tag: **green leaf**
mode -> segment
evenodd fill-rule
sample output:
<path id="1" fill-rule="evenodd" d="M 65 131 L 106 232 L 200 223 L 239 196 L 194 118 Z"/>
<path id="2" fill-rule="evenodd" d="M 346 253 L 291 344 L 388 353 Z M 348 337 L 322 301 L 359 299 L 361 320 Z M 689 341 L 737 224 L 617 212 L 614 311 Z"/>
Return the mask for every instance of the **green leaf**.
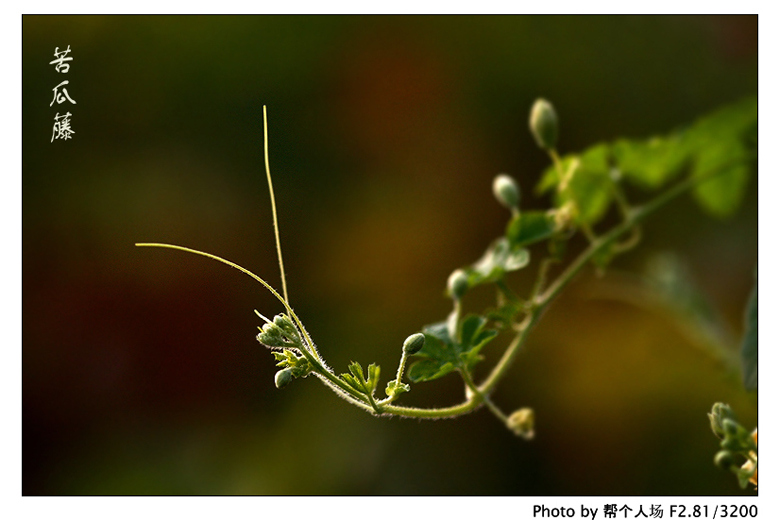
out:
<path id="1" fill-rule="evenodd" d="M 468 279 L 469 288 L 482 284 L 494 282 L 504 277 L 507 272 L 518 270 L 526 266 L 530 261 L 529 251 L 520 245 L 512 245 L 507 238 L 503 237 L 493 242 L 480 259 L 471 266 L 464 269 Z"/>
<path id="2" fill-rule="evenodd" d="M 350 374 L 341 374 L 341 379 L 345 381 L 347 384 L 360 393 L 367 394 L 371 394 L 377 382 L 374 382 L 374 387 L 370 389 L 369 385 L 364 376 L 363 370 L 361 366 L 358 362 L 351 362 L 348 367 Z M 378 368 L 375 364 L 368 367 L 370 376 L 373 370 L 375 373 L 378 380 Z"/>
<path id="3" fill-rule="evenodd" d="M 577 169 L 571 181 L 571 193 L 577 209 L 576 222 L 581 223 L 595 224 L 604 216 L 612 200 L 612 181 L 606 171 L 589 170 L 581 167 Z M 561 206 L 566 201 L 562 200 Z"/>
<path id="4" fill-rule="evenodd" d="M 753 97 L 723 108 L 698 120 L 688 131 L 686 138 L 694 156 L 692 177 L 702 177 L 724 168 L 724 173 L 709 181 L 703 182 L 694 189 L 693 195 L 705 211 L 716 216 L 728 216 L 736 210 L 743 197 L 749 175 L 749 169 L 754 147 L 757 140 L 757 99 Z"/>
<path id="5" fill-rule="evenodd" d="M 461 331 L 461 347 L 463 351 L 458 355 L 464 367 L 469 370 L 482 358 L 479 354 L 480 349 L 493 339 L 499 332 L 491 329 L 485 331 L 484 328 L 487 323 L 487 319 L 481 316 L 471 315 L 462 321 Z"/>
<path id="6" fill-rule="evenodd" d="M 714 216 L 723 217 L 733 214 L 739 206 L 744 195 L 757 142 L 757 98 L 751 97 L 713 112 L 701 118 L 688 127 L 678 129 L 664 136 L 655 136 L 649 139 L 619 139 L 611 144 L 599 144 L 588 149 L 580 155 L 568 155 L 561 160 L 561 168 L 567 173 L 577 159 L 581 161 L 566 190 L 560 190 L 561 174 L 553 165 L 544 171 L 536 189 L 537 193 L 544 193 L 558 187 L 555 204 L 558 208 L 573 198 L 579 212 L 579 222 L 595 223 L 601 218 L 611 202 L 612 170 L 631 183 L 645 189 L 657 189 L 677 177 L 688 167 L 693 178 L 706 176 L 723 169 L 722 173 L 711 180 L 703 182 L 693 189 L 693 196 L 703 209 Z"/>
<path id="7" fill-rule="evenodd" d="M 499 307 L 489 309 L 485 314 L 487 318 L 494 322 L 496 322 L 501 329 L 506 329 L 512 326 L 515 317 L 524 307 L 522 301 L 513 301 L 507 300 Z"/>
<path id="8" fill-rule="evenodd" d="M 719 217 L 727 217 L 733 214 L 739 206 L 743 198 L 749 177 L 749 158 L 748 153 L 741 144 L 735 141 L 728 141 L 705 149 L 698 154 L 692 175 L 696 177 L 704 177 L 721 169 L 723 173 L 710 180 L 702 182 L 693 189 L 693 196 L 702 208 L 711 215 Z"/>
<path id="9" fill-rule="evenodd" d="M 536 189 L 537 193 L 543 193 L 557 187 L 555 199 L 555 205 L 560 208 L 569 201 L 573 201 L 578 210 L 577 221 L 581 223 L 593 224 L 603 217 L 612 199 L 612 180 L 610 176 L 610 147 L 603 142 L 589 148 L 579 155 L 570 155 L 561 159 L 561 173 L 553 166 L 547 167 Z M 569 177 L 567 189 L 561 189 L 560 185 L 564 177 Z"/>
<path id="10" fill-rule="evenodd" d="M 678 131 L 665 137 L 655 137 L 645 140 L 618 139 L 612 146 L 613 157 L 622 177 L 641 188 L 648 189 L 656 189 L 681 173 L 689 157 L 689 148 L 683 132 Z"/>
<path id="11" fill-rule="evenodd" d="M 358 380 L 362 382 L 366 380 L 361 366 L 358 362 L 352 362 L 348 367 L 351 374 Z"/>
<path id="12" fill-rule="evenodd" d="M 422 332 L 426 335 L 425 346 L 413 356 L 423 358 L 410 366 L 409 373 L 409 378 L 413 383 L 437 379 L 457 369 L 464 369 L 469 370 L 480 360 L 479 351 L 491 340 L 497 335 L 497 331 L 491 329 L 485 330 L 487 319 L 481 316 L 469 315 L 460 322 L 458 334 L 460 341 L 453 340 L 450 336 L 446 321 L 424 327 Z"/>
<path id="13" fill-rule="evenodd" d="M 380 373 L 380 366 L 372 363 L 368 367 L 368 378 L 366 382 L 366 390 L 368 394 L 373 394 L 378 384 Z"/>
<path id="14" fill-rule="evenodd" d="M 506 237 L 509 241 L 512 247 L 525 246 L 545 240 L 551 237 L 555 231 L 555 224 L 554 217 L 546 212 L 536 211 L 531 211 L 518 214 L 509 222 L 506 232 Z"/>
<path id="15" fill-rule="evenodd" d="M 415 382 L 414 383 L 434 380 L 444 376 L 455 370 L 456 368 L 451 362 L 441 363 L 439 361 L 431 359 L 418 361 L 411 365 L 408 376 L 410 381 Z"/>
<path id="16" fill-rule="evenodd" d="M 387 396 L 392 398 L 397 396 L 403 393 L 410 391 L 410 386 L 407 384 L 398 382 L 397 380 L 391 380 L 387 385 L 385 391 Z"/>
<path id="17" fill-rule="evenodd" d="M 757 279 L 748 301 L 745 318 L 746 324 L 746 332 L 742 343 L 741 354 L 743 373 L 743 381 L 747 390 L 757 390 L 758 364 L 758 304 L 757 291 L 758 285 Z"/>

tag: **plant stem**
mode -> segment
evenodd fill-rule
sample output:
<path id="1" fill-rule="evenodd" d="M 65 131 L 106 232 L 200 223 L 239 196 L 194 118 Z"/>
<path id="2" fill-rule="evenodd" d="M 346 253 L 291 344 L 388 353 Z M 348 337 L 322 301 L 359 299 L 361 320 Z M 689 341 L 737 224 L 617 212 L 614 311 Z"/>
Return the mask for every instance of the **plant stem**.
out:
<path id="1" fill-rule="evenodd" d="M 459 371 L 468 389 L 471 391 L 472 395 L 471 399 L 478 399 L 484 402 L 490 411 L 499 418 L 502 422 L 506 424 L 508 419 L 506 415 L 491 401 L 489 397 L 482 392 L 475 384 L 469 372 L 464 368 Z"/>
<path id="2" fill-rule="evenodd" d="M 552 302 L 597 253 L 631 230 L 643 220 L 671 201 L 691 188 L 724 172 L 732 165 L 727 164 L 709 174 L 684 180 L 646 203 L 631 210 L 624 221 L 600 237 L 596 237 L 592 243 L 573 261 L 543 293 L 538 295 L 531 301 L 527 315 L 518 327 L 518 332 L 509 345 L 500 360 L 486 379 L 481 385 L 475 386 L 476 390 L 471 397 L 461 404 L 444 408 L 427 408 L 405 407 L 388 405 L 382 410 L 388 414 L 408 417 L 427 418 L 439 418 L 452 417 L 473 411 L 484 403 L 495 413 L 486 399 L 510 367 L 523 346 L 528 335 Z"/>

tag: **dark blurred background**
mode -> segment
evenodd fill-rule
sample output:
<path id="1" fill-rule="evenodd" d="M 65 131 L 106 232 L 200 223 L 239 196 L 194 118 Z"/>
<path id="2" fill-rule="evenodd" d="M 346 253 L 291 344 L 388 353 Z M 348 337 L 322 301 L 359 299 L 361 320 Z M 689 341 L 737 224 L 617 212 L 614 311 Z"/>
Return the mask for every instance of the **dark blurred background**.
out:
<path id="1" fill-rule="evenodd" d="M 253 339 L 260 324 L 252 309 L 271 316 L 282 308 L 259 284 L 221 264 L 175 251 L 134 248 L 134 242 L 158 241 L 190 246 L 231 259 L 280 287 L 262 153 L 262 104 L 269 107 L 270 151 L 291 300 L 332 367 L 343 372 L 349 360 L 382 364 L 382 387 L 394 373 L 403 338 L 450 312 L 443 285 L 452 269 L 475 261 L 494 237 L 502 233 L 508 214 L 491 196 L 490 181 L 499 171 L 515 175 L 524 190 L 523 207 L 547 208 L 550 200 L 533 196 L 532 188 L 548 161 L 527 132 L 527 113 L 536 96 L 553 101 L 561 119 L 560 151 L 572 153 L 601 140 L 661 134 L 719 106 L 757 92 L 757 17 L 299 16 L 24 16 L 23 27 L 23 494 L 273 494 L 661 495 L 741 493 L 734 477 L 711 463 L 718 446 L 705 416 L 715 401 L 730 402 L 747 428 L 756 424 L 756 397 L 694 345 L 664 313 L 587 295 L 600 283 L 588 269 L 552 307 L 494 397 L 507 413 L 524 405 L 536 409 L 537 435 L 530 443 L 516 438 L 485 409 L 454 420 L 426 421 L 375 418 L 344 403 L 311 377 L 276 390 L 274 358 Z M 638 271 L 658 251 L 674 250 L 729 327 L 738 335 L 757 257 L 757 181 L 754 177 L 741 210 L 729 221 L 712 220 L 685 196 L 646 223 L 642 247 L 615 262 L 615 271 Z M 414 386 L 403 404 L 448 405 L 462 401 L 462 386 L 456 376 Z M 50 142 L 53 122 L 52 87 L 68 79 L 74 139 Z M 54 48 L 71 46 L 69 74 L 57 74 L 51 64 Z M 531 274 L 521 273 L 511 283 L 527 288 Z M 498 341 L 484 352 L 494 361 L 503 343 Z M 491 298 L 489 292 L 476 293 L 474 309 Z"/>

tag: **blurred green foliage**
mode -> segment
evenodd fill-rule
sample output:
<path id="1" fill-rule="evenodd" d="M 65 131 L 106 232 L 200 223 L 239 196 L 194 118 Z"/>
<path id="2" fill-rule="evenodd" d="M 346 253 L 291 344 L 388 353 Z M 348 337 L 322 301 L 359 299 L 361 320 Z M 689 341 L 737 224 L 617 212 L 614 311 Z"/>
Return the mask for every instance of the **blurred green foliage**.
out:
<path id="1" fill-rule="evenodd" d="M 593 144 L 658 134 L 757 91 L 757 17 L 564 17 L 24 16 L 23 21 L 23 244 L 23 494 L 530 494 L 732 494 L 735 486 L 712 465 L 712 436 L 702 415 L 716 401 L 729 402 L 746 426 L 755 423 L 755 399 L 699 352 L 663 317 L 615 302 L 584 300 L 587 275 L 550 309 L 523 356 L 495 395 L 497 403 L 529 405 L 536 411 L 536 439 L 523 443 L 482 411 L 451 421 L 385 421 L 346 406 L 313 381 L 299 381 L 281 391 L 274 387 L 274 359 L 254 340 L 255 308 L 270 316 L 280 309 L 272 297 L 228 269 L 169 251 L 138 251 L 132 243 L 147 240 L 177 243 L 220 254 L 272 281 L 278 276 L 268 198 L 262 176 L 262 104 L 269 106 L 270 150 L 292 303 L 333 367 L 346 367 L 353 358 L 394 366 L 402 338 L 449 311 L 441 286 L 454 266 L 465 265 L 484 251 L 485 238 L 501 233 L 507 213 L 492 198 L 490 181 L 501 170 L 516 176 L 525 195 L 538 181 L 547 161 L 527 133 L 527 109 L 538 95 L 554 100 L 560 116 L 559 150 L 564 154 Z M 682 199 L 645 225 L 643 249 L 675 249 L 690 264 L 700 286 L 733 327 L 740 328 L 757 256 L 757 183 L 744 183 L 745 203 L 727 222 L 708 219 L 691 203 Z M 48 64 L 57 45 L 72 47 L 73 140 L 50 142 L 54 111 L 50 90 L 63 79 Z M 459 401 L 463 388 L 443 378 L 403 397 L 420 406 Z M 545 209 L 549 201 L 525 196 L 524 209 Z M 614 267 L 631 269 L 645 259 L 639 254 Z"/>

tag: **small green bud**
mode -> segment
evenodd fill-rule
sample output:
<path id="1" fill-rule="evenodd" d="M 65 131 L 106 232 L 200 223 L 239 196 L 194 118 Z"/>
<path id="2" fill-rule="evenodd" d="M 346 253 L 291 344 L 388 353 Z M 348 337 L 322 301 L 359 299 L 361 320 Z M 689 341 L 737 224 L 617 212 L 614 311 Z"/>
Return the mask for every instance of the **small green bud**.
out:
<path id="1" fill-rule="evenodd" d="M 282 388 L 288 385 L 293 379 L 292 370 L 287 368 L 277 372 L 275 376 L 275 384 L 277 388 Z"/>
<path id="2" fill-rule="evenodd" d="M 285 314 L 279 314 L 274 317 L 273 323 L 280 329 L 287 340 L 297 344 L 299 338 L 299 334 L 297 329 L 290 318 L 290 317 Z"/>
<path id="3" fill-rule="evenodd" d="M 281 330 L 273 324 L 265 324 L 256 338 L 261 344 L 270 347 L 276 347 L 283 346 L 284 342 L 282 336 Z"/>
<path id="4" fill-rule="evenodd" d="M 283 329 L 284 329 L 290 321 L 288 317 L 286 315 L 282 314 L 277 314 L 279 315 L 274 316 L 273 323 L 277 326 Z"/>
<path id="5" fill-rule="evenodd" d="M 507 420 L 507 427 L 517 435 L 527 440 L 533 439 L 534 435 L 534 411 L 530 408 L 521 408 L 511 414 Z"/>
<path id="6" fill-rule="evenodd" d="M 715 456 L 714 461 L 716 466 L 722 469 L 727 470 L 731 468 L 734 464 L 734 458 L 731 452 L 725 450 L 718 452 Z"/>
<path id="7" fill-rule="evenodd" d="M 718 402 L 713 405 L 712 411 L 708 415 L 712 429 L 716 436 L 722 437 L 726 434 L 723 428 L 723 420 L 726 419 L 735 420 L 735 415 L 729 405 Z"/>
<path id="8" fill-rule="evenodd" d="M 425 338 L 424 334 L 420 333 L 416 333 L 411 335 L 404 341 L 403 346 L 403 350 L 405 354 L 410 355 L 416 354 L 418 352 L 422 349 L 425 343 Z"/>
<path id="9" fill-rule="evenodd" d="M 539 147 L 546 150 L 550 150 L 554 149 L 557 141 L 558 133 L 558 120 L 557 115 L 553 107 L 547 100 L 541 98 L 536 100 L 531 110 L 529 124 L 531 132 Z"/>
<path id="10" fill-rule="evenodd" d="M 447 283 L 449 295 L 454 299 L 458 300 L 463 297 L 469 288 L 468 275 L 462 269 L 454 270 L 449 277 Z"/>
<path id="11" fill-rule="evenodd" d="M 492 188 L 495 197 L 502 205 L 511 210 L 519 210 L 520 194 L 520 190 L 518 184 L 511 176 L 504 174 L 499 174 L 494 179 Z"/>
<path id="12" fill-rule="evenodd" d="M 740 429 L 740 425 L 730 418 L 726 418 L 721 421 L 722 428 L 727 437 L 736 436 Z"/>

